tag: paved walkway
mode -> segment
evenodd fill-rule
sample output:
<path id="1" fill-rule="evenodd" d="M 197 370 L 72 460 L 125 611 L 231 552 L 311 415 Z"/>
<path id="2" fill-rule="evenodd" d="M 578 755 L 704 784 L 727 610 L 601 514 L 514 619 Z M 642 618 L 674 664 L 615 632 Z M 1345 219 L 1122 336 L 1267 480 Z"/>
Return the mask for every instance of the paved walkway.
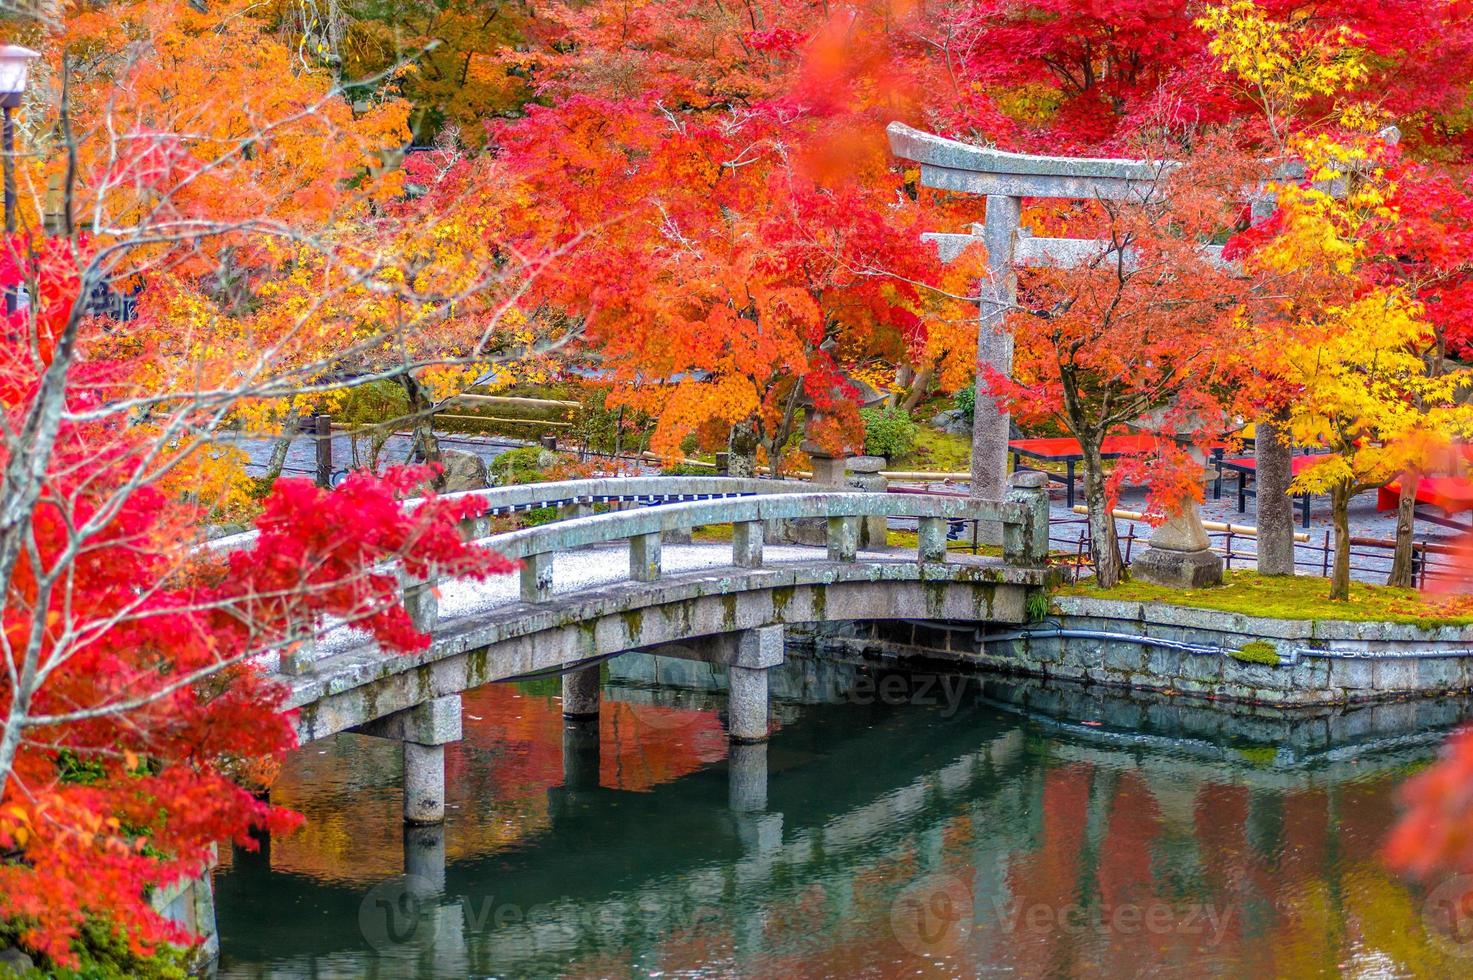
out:
<path id="1" fill-rule="evenodd" d="M 1326 534 L 1332 527 L 1328 496 L 1311 499 L 1311 519 L 1308 531 L 1300 526 L 1297 502 L 1295 511 L 1296 531 L 1308 534 L 1309 541 L 1299 543 L 1296 550 L 1300 571 L 1317 574 L 1323 569 Z M 1351 504 L 1351 529 L 1356 537 L 1391 541 L 1395 533 L 1395 513 L 1376 511 L 1376 493 L 1368 492 L 1357 497 Z M 1256 524 L 1256 499 L 1248 497 L 1245 513 L 1238 513 L 1234 479 L 1224 479 L 1221 499 L 1213 501 L 1209 482 L 1202 514 L 1206 520 L 1252 527 Z M 529 444 L 512 439 L 446 433 L 440 436 L 442 447 L 474 453 L 488 463 L 503 453 Z M 1051 484 L 1054 548 L 1064 548 L 1075 542 L 1083 526 L 1083 517 L 1067 510 L 1062 485 Z M 1390 550 L 1359 546 L 1352 555 L 1353 577 L 1366 582 L 1384 582 L 1390 567 Z M 315 440 L 305 435 L 293 440 L 284 470 L 285 475 L 312 477 L 316 473 Z M 236 443 L 250 456 L 249 472 L 263 473 L 273 445 L 271 440 L 243 439 Z M 341 474 L 354 464 L 352 436 L 341 432 L 332 438 L 335 473 Z M 1460 531 L 1418 520 L 1415 540 L 1446 544 L 1459 538 Z M 381 462 L 404 462 L 412 446 L 407 435 L 392 435 L 385 445 Z M 1235 535 L 1232 541 L 1233 568 L 1253 566 L 1254 539 Z M 1126 488 L 1119 505 L 1122 510 L 1139 511 L 1144 509 L 1144 488 Z M 1131 548 L 1137 550 L 1151 534 L 1148 524 L 1121 520 L 1117 525 L 1122 536 L 1133 532 L 1141 538 Z M 947 485 L 946 490 L 965 493 L 966 483 Z M 1214 543 L 1220 547 L 1227 542 L 1221 533 L 1213 533 Z M 648 467 L 639 467 L 641 474 L 658 472 Z M 896 527 L 907 526 L 904 522 L 894 522 Z"/>
<path id="2" fill-rule="evenodd" d="M 565 594 L 629 580 L 629 549 L 627 541 L 611 545 L 585 548 L 556 554 L 553 559 L 553 594 Z M 438 606 L 441 617 L 448 620 L 481 613 L 520 602 L 520 579 L 514 574 L 497 576 L 482 582 L 460 580 L 441 583 L 438 589 Z M 672 575 L 710 569 L 732 569 L 732 545 L 725 542 L 662 545 L 662 573 Z M 767 545 L 763 552 L 763 563 L 768 567 L 824 560 L 827 548 L 793 545 Z M 324 655 L 354 647 L 368 639 L 363 632 L 340 625 L 319 640 L 318 649 Z M 914 561 L 914 551 L 882 553 L 861 551 L 858 560 Z"/>
<path id="3" fill-rule="evenodd" d="M 440 434 L 439 439 L 442 449 L 463 451 L 475 454 L 488 464 L 498 456 L 512 449 L 521 448 L 529 444 L 518 440 L 448 434 Z M 303 434 L 294 439 L 288 451 L 282 475 L 312 478 L 316 475 L 316 439 Z M 264 474 L 276 440 L 243 438 L 235 441 L 235 446 L 245 452 L 249 459 L 247 470 L 253 475 Z M 349 433 L 339 432 L 332 437 L 333 470 L 339 477 L 355 466 L 354 439 Z M 411 438 L 401 433 L 389 437 L 379 457 L 381 465 L 404 463 L 408 460 L 412 446 Z M 361 462 L 366 463 L 367 441 L 360 439 L 359 452 L 364 455 Z"/>

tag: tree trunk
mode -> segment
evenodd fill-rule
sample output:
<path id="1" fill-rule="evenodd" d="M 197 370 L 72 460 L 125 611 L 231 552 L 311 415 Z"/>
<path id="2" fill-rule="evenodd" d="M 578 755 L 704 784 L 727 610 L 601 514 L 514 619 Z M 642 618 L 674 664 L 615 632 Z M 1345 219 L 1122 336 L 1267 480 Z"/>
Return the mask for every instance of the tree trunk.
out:
<path id="1" fill-rule="evenodd" d="M 728 474 L 733 477 L 750 478 L 757 476 L 757 463 L 758 435 L 755 420 L 748 419 L 733 426 L 729 435 L 728 450 Z"/>
<path id="2" fill-rule="evenodd" d="M 1348 485 L 1339 485 L 1332 489 L 1331 494 L 1333 520 L 1335 533 L 1334 552 L 1330 596 L 1331 600 L 1349 600 L 1350 571 L 1349 567 L 1350 535 L 1348 510 L 1353 488 Z"/>
<path id="3" fill-rule="evenodd" d="M 280 476 L 284 467 L 290 447 L 298 433 L 300 415 L 294 406 L 287 413 L 284 419 L 284 433 L 274 442 L 266 473 L 260 481 L 267 486 L 272 485 Z"/>
<path id="4" fill-rule="evenodd" d="M 1289 488 L 1292 478 L 1292 445 L 1279 420 L 1258 422 L 1256 440 L 1257 571 L 1265 575 L 1294 575 L 1294 507 Z"/>
<path id="5" fill-rule="evenodd" d="M 1093 558 L 1096 576 L 1096 587 L 1103 589 L 1113 588 L 1121 580 L 1123 565 L 1115 522 L 1107 505 L 1104 474 L 1098 438 L 1080 439 L 1085 473 L 1085 496 L 1091 537 L 1093 544 Z"/>
<path id="6" fill-rule="evenodd" d="M 900 403 L 899 408 L 908 413 L 913 411 L 924 398 L 928 392 L 934 376 L 934 371 L 929 367 L 925 367 L 913 377 L 910 390 Z"/>
<path id="7" fill-rule="evenodd" d="M 425 389 L 409 373 L 398 376 L 408 397 L 412 427 L 412 444 L 411 457 L 414 461 L 438 465 L 442 464 L 441 448 L 433 429 L 433 405 Z M 443 471 L 434 480 L 435 487 L 443 486 Z"/>
<path id="8" fill-rule="evenodd" d="M 1410 588 L 1414 586 L 1414 549 L 1413 544 L 1415 497 L 1419 474 L 1408 469 L 1401 474 L 1393 562 L 1387 584 L 1394 587 Z"/>

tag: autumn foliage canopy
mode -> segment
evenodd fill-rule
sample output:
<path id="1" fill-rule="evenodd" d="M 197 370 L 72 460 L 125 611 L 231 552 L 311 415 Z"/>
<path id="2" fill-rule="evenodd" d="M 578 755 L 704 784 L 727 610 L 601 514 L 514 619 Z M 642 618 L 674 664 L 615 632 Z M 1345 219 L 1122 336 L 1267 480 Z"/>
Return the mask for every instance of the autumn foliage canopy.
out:
<path id="1" fill-rule="evenodd" d="M 653 414 L 660 454 L 745 444 L 775 467 L 860 444 L 860 394 L 922 397 L 974 384 L 982 248 L 944 264 L 923 232 L 965 232 L 986 213 L 977 196 L 929 189 L 887 153 L 883 128 L 896 119 L 962 141 L 1027 152 L 1160 160 L 1158 186 L 1141 202 L 1028 200 L 1022 222 L 1031 233 L 1107 243 L 1080 267 L 1028 269 L 1007 320 L 1016 342 L 1015 371 L 984 379 L 983 391 L 1025 422 L 1068 431 L 1089 445 L 1145 419 L 1160 441 L 1116 476 L 1146 477 L 1163 508 L 1202 492 L 1187 447 L 1261 418 L 1331 451 L 1298 487 L 1344 499 L 1397 475 L 1429 471 L 1455 437 L 1473 434 L 1461 361 L 1473 344 L 1472 4 L 1418 0 L 855 0 L 661 0 L 335 5 L 320 19 L 313 4 L 102 0 L 15 22 L 16 39 L 44 52 L 19 120 L 18 228 L 0 255 L 0 285 L 20 298 L 0 340 L 0 569 L 5 579 L 0 767 L 0 914 L 27 949 L 68 964 L 82 922 L 105 921 L 138 949 L 186 939 L 148 908 L 148 890 L 201 872 L 213 844 L 293 822 L 246 788 L 292 747 L 292 726 L 258 664 L 329 627 L 351 622 L 394 650 L 420 648 L 389 565 L 475 578 L 509 567 L 460 541 L 465 506 L 421 494 L 430 473 L 416 468 L 353 476 L 332 493 L 289 478 L 257 487 L 232 438 L 276 434 L 368 382 L 401 385 L 420 419 L 467 386 L 546 377 L 574 363 L 618 405 Z M 1464 820 L 1467 811 L 1451 768 L 1419 783 L 1419 820 Z M 1468 858 L 1460 823 L 1425 850 L 1400 837 L 1395 854 L 1413 869 Z M 248 518 L 257 533 L 237 551 L 209 547 L 211 531 Z M 96 292 L 136 307 L 136 317 L 98 313 Z M 1089 506 L 1103 518 L 1112 489 L 1094 481 Z"/>

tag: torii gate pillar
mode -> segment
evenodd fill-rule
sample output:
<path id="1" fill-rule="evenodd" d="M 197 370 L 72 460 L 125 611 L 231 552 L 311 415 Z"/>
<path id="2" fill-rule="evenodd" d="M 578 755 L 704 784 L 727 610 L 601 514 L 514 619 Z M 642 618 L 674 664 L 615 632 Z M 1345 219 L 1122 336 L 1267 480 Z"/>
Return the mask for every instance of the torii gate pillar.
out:
<path id="1" fill-rule="evenodd" d="M 1017 278 L 1014 253 L 1020 225 L 1022 198 L 1004 195 L 989 195 L 986 199 L 986 210 L 983 238 L 987 250 L 989 277 L 982 296 L 979 325 L 978 356 L 971 465 L 972 495 L 981 499 L 1000 500 L 1006 496 L 1008 445 L 1011 427 L 1010 414 L 999 408 L 988 387 L 985 368 L 1010 378 L 1013 364 L 1013 337 L 1005 325 L 1007 313 L 1016 303 Z M 978 526 L 989 542 L 1001 541 L 1001 527 L 994 522 Z"/>

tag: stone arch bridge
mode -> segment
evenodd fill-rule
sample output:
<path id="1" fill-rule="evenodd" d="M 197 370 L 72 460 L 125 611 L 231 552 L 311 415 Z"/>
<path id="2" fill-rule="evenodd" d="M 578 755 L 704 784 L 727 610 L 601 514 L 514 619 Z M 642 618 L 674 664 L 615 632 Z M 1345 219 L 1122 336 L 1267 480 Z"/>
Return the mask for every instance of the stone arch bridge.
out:
<path id="1" fill-rule="evenodd" d="M 1022 473 L 1002 501 L 826 490 L 801 482 L 710 477 L 635 477 L 533 484 L 468 492 L 484 502 L 488 511 L 464 530 L 475 543 L 521 562 L 520 580 L 479 583 L 401 579 L 411 617 L 434 638 L 428 649 L 412 656 L 387 652 L 346 626 L 307 649 L 297 647 L 269 666 L 291 687 L 286 707 L 296 710 L 302 743 L 350 730 L 403 742 L 406 822 L 435 823 L 444 819 L 444 745 L 461 737 L 460 693 L 495 681 L 562 674 L 566 717 L 593 718 L 599 710 L 599 663 L 635 649 L 720 663 L 730 671 L 729 736 L 736 742 L 761 741 L 768 728 L 767 671 L 783 660 L 783 628 L 788 624 L 937 618 L 1017 625 L 1025 621 L 1028 593 L 1047 585 L 1048 507 L 1042 474 Z M 947 554 L 948 525 L 976 520 L 1001 523 L 1004 541 L 1002 558 Z M 914 517 L 918 526 L 916 551 L 860 550 L 861 522 Z M 793 520 L 825 529 L 826 546 L 766 545 L 768 529 Z M 543 526 L 490 534 L 492 518 L 538 508 L 557 508 L 561 519 Z M 731 544 L 663 546 L 671 532 L 730 525 Z"/>

